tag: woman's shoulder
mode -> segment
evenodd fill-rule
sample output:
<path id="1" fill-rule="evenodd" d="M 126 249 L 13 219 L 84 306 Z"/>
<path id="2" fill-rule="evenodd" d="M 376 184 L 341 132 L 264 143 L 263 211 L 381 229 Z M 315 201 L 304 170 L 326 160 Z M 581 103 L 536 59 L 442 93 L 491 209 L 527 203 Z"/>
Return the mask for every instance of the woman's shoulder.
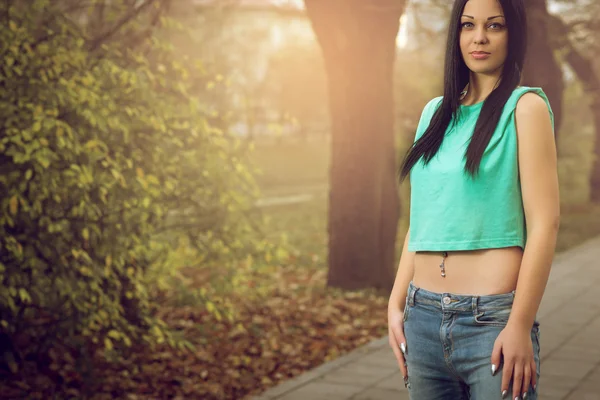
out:
<path id="1" fill-rule="evenodd" d="M 550 103 L 547 95 L 541 87 L 521 86 L 517 86 L 513 91 L 506 104 L 510 108 L 506 111 L 512 111 L 518 108 L 528 108 L 532 106 L 543 104 L 551 111 Z"/>
<path id="2" fill-rule="evenodd" d="M 425 107 L 428 108 L 437 107 L 442 102 L 443 98 L 443 96 L 437 96 L 428 101 L 428 102 Z"/>
<path id="3" fill-rule="evenodd" d="M 431 116 L 439 106 L 443 100 L 443 96 L 438 96 L 429 100 L 426 104 L 423 109 L 423 114 Z"/>
<path id="4" fill-rule="evenodd" d="M 543 115 L 550 116 L 553 126 L 554 124 L 554 117 L 550 102 L 546 94 L 541 87 L 519 86 L 514 90 L 510 100 L 511 106 L 510 108 L 518 115 L 525 115 L 530 114 Z"/>
<path id="5" fill-rule="evenodd" d="M 519 101 L 525 94 L 530 93 L 537 95 L 538 96 L 530 95 L 526 97 L 541 97 L 544 101 L 548 102 L 548 97 L 544 91 L 541 87 L 521 86 L 517 86 L 513 91 L 511 95 L 509 100 L 513 100 L 515 106 Z"/>

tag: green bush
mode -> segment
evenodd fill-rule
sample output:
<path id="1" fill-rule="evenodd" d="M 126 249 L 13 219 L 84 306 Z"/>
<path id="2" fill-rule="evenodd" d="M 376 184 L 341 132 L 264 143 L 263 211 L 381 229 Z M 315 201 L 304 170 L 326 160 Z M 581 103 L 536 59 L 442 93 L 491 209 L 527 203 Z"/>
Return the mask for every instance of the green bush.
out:
<path id="1" fill-rule="evenodd" d="M 89 355 L 97 349 L 112 352 L 137 344 L 152 345 L 165 342 L 176 347 L 187 343 L 176 339 L 161 320 L 154 317 L 150 289 L 157 286 L 171 267 L 168 263 L 182 236 L 196 249 L 200 263 L 225 262 L 255 249 L 252 224 L 244 215 L 257 191 L 243 158 L 241 145 L 209 122 L 216 114 L 195 95 L 211 85 L 200 64 L 178 62 L 169 49 L 147 30 L 164 17 L 160 8 L 150 6 L 146 14 L 141 13 L 118 33 L 109 28 L 93 37 L 92 26 L 58 8 L 62 2 L 32 1 L 15 6 L 8 2 L 0 2 L 0 14 L 7 19 L 0 30 L 0 277 L 0 322 L 5 338 L 10 338 L 11 350 L 4 352 L 4 360 L 15 372 L 27 354 L 43 352 L 58 341 L 64 345 L 87 344 Z M 111 2 L 109 22 L 120 23 L 119 7 L 133 2 Z"/>

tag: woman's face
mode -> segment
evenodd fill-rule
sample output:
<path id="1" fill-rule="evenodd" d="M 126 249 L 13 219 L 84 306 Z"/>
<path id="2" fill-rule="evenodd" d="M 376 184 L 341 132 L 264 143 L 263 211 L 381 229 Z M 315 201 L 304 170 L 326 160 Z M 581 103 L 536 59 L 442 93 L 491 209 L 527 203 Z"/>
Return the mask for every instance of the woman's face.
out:
<path id="1" fill-rule="evenodd" d="M 462 56 L 468 68 L 474 72 L 489 75 L 495 75 L 500 73 L 507 57 L 508 43 L 508 33 L 502 7 L 497 0 L 468 0 L 462 14 L 460 24 L 460 47 Z"/>

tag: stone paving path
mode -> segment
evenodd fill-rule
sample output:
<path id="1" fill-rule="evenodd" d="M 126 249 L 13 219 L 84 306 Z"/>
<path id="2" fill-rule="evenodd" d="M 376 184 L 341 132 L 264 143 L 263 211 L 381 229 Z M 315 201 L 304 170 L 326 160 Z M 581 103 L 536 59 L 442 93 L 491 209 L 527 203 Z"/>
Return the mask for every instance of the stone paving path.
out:
<path id="1" fill-rule="evenodd" d="M 541 378 L 538 384 L 539 400 L 600 400 L 600 236 L 556 256 L 543 300 L 539 310 L 541 358 Z M 397 363 L 389 346 L 387 337 L 383 337 L 334 360 L 279 385 L 253 399 L 260 400 L 408 400 L 408 393 L 404 387 Z"/>

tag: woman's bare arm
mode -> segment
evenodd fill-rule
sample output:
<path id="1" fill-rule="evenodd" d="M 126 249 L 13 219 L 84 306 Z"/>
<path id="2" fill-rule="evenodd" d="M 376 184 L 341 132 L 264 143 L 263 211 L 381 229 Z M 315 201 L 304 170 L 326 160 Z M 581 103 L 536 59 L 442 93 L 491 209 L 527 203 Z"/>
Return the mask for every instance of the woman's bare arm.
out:
<path id="1" fill-rule="evenodd" d="M 517 324 L 527 330 L 531 329 L 547 283 L 554 254 L 560 218 L 559 185 L 558 180 L 556 146 L 549 113 L 546 103 L 542 98 L 534 93 L 526 93 L 519 100 L 516 110 L 516 122 L 518 141 L 518 154 L 519 170 L 527 231 L 527 241 L 520 269 L 514 302 L 509 323 Z"/>

